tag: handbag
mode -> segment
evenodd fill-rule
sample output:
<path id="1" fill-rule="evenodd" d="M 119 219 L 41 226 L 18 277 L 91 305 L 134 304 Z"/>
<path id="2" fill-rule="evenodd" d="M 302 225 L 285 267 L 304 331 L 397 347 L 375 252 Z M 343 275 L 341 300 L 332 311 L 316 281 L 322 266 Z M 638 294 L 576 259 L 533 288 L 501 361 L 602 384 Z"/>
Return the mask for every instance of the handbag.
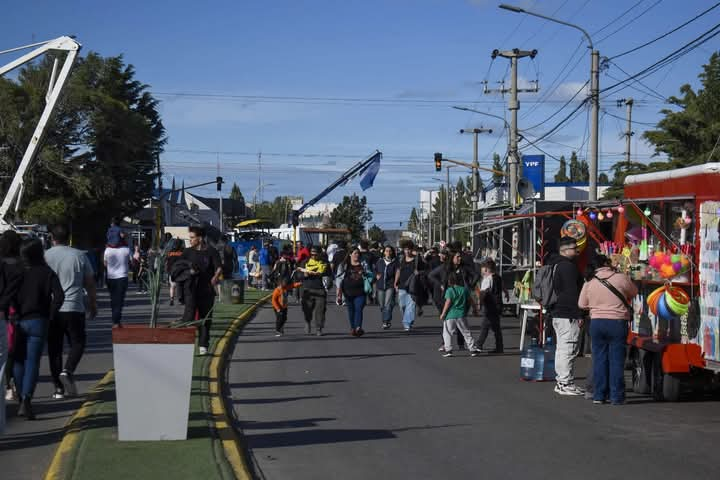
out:
<path id="1" fill-rule="evenodd" d="M 602 279 L 596 276 L 593 276 L 617 297 L 621 300 L 622 303 L 626 308 L 632 319 L 633 309 L 625 297 L 611 284 L 605 279 Z"/>

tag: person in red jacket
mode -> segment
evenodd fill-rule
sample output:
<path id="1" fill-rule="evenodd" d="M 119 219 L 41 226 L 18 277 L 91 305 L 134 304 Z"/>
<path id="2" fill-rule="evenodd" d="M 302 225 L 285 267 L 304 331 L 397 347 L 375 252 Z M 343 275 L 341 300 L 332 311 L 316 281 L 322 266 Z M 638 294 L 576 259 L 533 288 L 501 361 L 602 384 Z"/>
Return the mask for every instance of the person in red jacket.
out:
<path id="1" fill-rule="evenodd" d="M 302 243 L 304 242 L 297 242 L 297 251 L 296 260 L 297 264 L 299 264 L 310 258 L 310 250 Z"/>

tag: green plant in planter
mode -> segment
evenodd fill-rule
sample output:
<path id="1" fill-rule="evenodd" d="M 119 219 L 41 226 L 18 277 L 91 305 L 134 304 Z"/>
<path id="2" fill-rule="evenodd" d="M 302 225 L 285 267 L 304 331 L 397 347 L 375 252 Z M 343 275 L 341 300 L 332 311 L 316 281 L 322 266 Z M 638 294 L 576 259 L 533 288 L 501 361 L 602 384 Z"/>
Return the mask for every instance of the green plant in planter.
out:
<path id="1" fill-rule="evenodd" d="M 167 255 L 167 249 L 161 249 L 159 254 L 154 258 L 154 268 L 149 269 L 147 274 L 148 290 L 151 303 L 150 328 L 156 328 L 159 316 L 160 300 L 160 296 L 162 288 L 162 281 L 165 271 L 165 266 Z"/>

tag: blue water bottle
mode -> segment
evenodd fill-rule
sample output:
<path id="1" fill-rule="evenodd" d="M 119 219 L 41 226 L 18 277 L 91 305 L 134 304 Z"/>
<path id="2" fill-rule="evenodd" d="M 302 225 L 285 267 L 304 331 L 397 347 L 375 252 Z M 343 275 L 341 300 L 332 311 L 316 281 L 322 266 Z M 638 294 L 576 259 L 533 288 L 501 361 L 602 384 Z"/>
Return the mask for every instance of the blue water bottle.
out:
<path id="1" fill-rule="evenodd" d="M 534 381 L 535 377 L 537 358 L 537 351 L 543 352 L 542 351 L 539 346 L 536 338 L 532 338 L 531 342 L 523 350 L 521 354 L 521 370 L 520 368 L 521 379 L 527 381 Z"/>
<path id="2" fill-rule="evenodd" d="M 548 338 L 543 348 L 544 357 L 543 380 L 546 381 L 553 381 L 556 379 L 555 364 L 555 360 L 556 346 L 553 341 L 553 337 L 548 337 Z"/>

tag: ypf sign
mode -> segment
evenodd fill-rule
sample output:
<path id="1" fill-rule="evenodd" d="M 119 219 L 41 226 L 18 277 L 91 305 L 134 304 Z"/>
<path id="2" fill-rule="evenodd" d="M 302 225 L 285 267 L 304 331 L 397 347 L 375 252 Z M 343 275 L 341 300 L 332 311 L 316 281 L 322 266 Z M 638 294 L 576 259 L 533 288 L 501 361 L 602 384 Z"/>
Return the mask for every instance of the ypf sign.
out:
<path id="1" fill-rule="evenodd" d="M 522 158 L 522 167 L 523 165 L 522 177 L 528 180 L 532 184 L 538 198 L 544 198 L 545 168 L 545 155 L 524 155 Z"/>

